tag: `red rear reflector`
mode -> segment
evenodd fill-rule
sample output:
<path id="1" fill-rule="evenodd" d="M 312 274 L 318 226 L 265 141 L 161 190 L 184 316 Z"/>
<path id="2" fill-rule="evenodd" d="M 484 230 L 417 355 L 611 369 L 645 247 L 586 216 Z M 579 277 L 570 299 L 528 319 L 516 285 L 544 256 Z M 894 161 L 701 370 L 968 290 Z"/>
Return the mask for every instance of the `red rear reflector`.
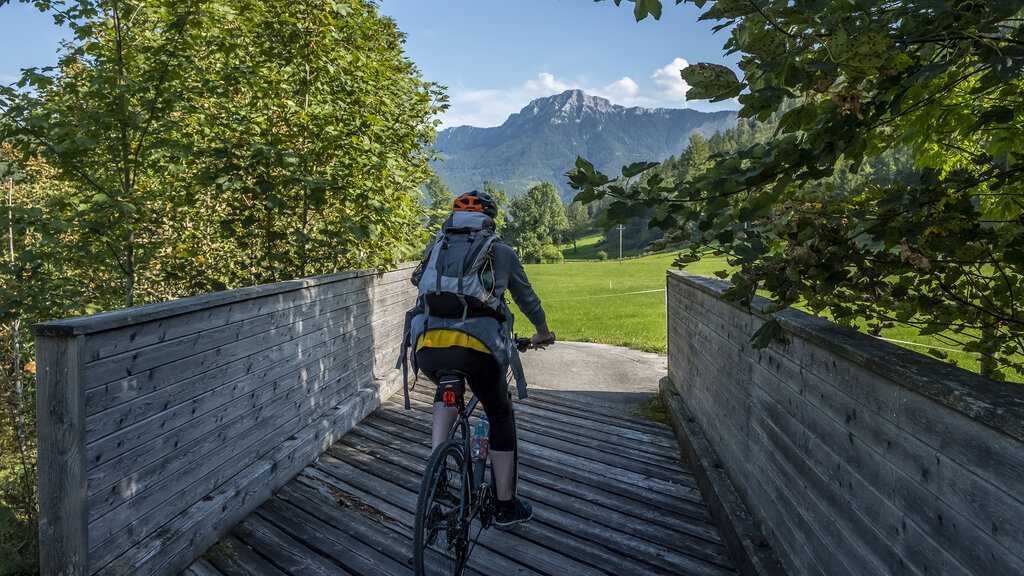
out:
<path id="1" fill-rule="evenodd" d="M 455 395 L 453 391 L 445 391 L 443 394 L 443 402 L 447 405 L 453 405 L 455 402 Z"/>

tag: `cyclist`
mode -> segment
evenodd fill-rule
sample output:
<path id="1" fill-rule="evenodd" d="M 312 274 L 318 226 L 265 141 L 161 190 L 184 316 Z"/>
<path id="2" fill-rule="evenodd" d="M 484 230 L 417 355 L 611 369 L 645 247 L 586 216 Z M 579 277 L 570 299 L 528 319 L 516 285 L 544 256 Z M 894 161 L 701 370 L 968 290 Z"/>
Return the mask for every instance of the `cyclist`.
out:
<path id="1" fill-rule="evenodd" d="M 489 245 L 486 259 L 479 271 L 469 271 L 479 278 L 498 310 L 482 306 L 468 307 L 465 297 L 460 298 L 461 305 L 438 327 L 433 317 L 442 306 L 438 303 L 418 313 L 411 322 L 410 344 L 415 345 L 414 366 L 436 384 L 440 381 L 436 372 L 443 370 L 457 370 L 465 374 L 468 385 L 483 406 L 490 424 L 490 452 L 496 492 L 494 527 L 505 530 L 532 518 L 532 507 L 528 502 L 512 495 L 516 433 L 506 377 L 510 364 L 519 369 L 514 350 L 510 353 L 512 315 L 502 295 L 507 291 L 536 330 L 530 341 L 535 345 L 552 340 L 554 335 L 548 328 L 540 300 L 533 289 L 515 251 L 495 238 Z M 439 242 L 444 242 L 443 234 L 470 234 L 494 230 L 497 205 L 489 194 L 473 191 L 460 196 L 454 201 L 452 213 L 442 226 Z M 435 448 L 444 441 L 457 416 L 457 408 L 444 406 L 439 386 L 433 403 L 432 444 Z M 431 258 L 437 258 L 433 245 L 424 256 L 423 262 L 413 277 L 414 283 L 426 282 L 431 287 L 433 279 L 423 279 L 424 270 L 431 271 Z"/>

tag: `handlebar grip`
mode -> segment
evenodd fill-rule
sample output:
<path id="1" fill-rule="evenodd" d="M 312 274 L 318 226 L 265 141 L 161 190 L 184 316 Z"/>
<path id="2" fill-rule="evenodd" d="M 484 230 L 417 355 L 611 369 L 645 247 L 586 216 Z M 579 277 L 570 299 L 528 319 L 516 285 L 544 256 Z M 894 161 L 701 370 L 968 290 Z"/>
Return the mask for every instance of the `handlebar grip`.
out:
<path id="1" fill-rule="evenodd" d="M 556 340 L 554 333 L 552 332 L 550 338 L 534 345 L 531 338 L 525 337 L 516 337 L 515 342 L 516 346 L 520 352 L 524 352 L 530 349 L 541 349 L 546 346 L 554 344 Z"/>

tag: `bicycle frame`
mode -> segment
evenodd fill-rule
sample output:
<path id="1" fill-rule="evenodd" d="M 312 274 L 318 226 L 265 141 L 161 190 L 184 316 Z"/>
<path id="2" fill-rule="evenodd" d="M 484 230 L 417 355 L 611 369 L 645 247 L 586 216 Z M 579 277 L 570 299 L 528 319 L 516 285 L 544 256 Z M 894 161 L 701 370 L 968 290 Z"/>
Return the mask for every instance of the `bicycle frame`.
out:
<path id="1" fill-rule="evenodd" d="M 487 500 L 488 496 L 482 489 L 486 475 L 486 469 L 490 458 L 489 454 L 484 460 L 474 462 L 471 457 L 471 432 L 469 424 L 469 420 L 479 403 L 477 398 L 473 397 L 468 404 L 463 407 L 464 397 L 457 398 L 459 412 L 448 435 L 448 441 L 456 441 L 461 445 L 466 464 L 464 471 L 463 485 L 468 487 L 469 497 L 466 501 L 471 508 L 467 517 L 470 521 L 479 514 L 485 527 L 489 524 L 489 518 L 484 518 L 485 514 L 481 514 L 485 508 L 489 504 Z"/>

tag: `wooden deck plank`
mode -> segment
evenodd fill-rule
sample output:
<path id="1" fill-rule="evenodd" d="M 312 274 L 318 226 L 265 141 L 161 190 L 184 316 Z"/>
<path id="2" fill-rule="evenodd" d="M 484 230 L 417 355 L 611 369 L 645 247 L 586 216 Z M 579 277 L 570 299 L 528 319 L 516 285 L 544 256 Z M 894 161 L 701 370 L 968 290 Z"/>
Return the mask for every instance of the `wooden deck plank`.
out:
<path id="1" fill-rule="evenodd" d="M 614 409 L 533 389 L 529 401 L 516 403 L 520 448 L 520 494 L 535 504 L 535 518 L 511 532 L 483 530 L 470 559 L 469 574 L 576 575 L 628 574 L 725 576 L 736 573 L 707 512 L 688 467 L 681 460 L 670 429 L 626 415 L 616 420 Z M 411 573 L 412 523 L 422 472 L 430 452 L 430 399 L 424 387 L 413 394 L 413 410 L 404 411 L 397 396 L 384 404 L 236 528 L 198 564 L 189 569 L 197 576 L 251 574 L 314 574 L 403 575 Z"/>
<path id="2" fill-rule="evenodd" d="M 652 479 L 664 481 L 696 488 L 696 481 L 688 471 L 681 467 L 663 467 L 630 451 L 625 445 L 607 445 L 595 439 L 587 443 L 588 436 L 576 436 L 569 440 L 555 427 L 538 426 L 535 422 L 529 422 L 527 416 L 518 416 L 517 421 L 517 436 L 520 442 L 534 443 L 563 454 L 579 456 L 609 466 L 642 474 Z M 431 406 L 421 402 L 414 402 L 411 406 L 421 414 L 412 416 L 429 420 L 431 416 Z"/>
<path id="3" fill-rule="evenodd" d="M 641 563 L 625 561 L 620 557 L 608 555 L 602 547 L 596 547 L 593 543 L 582 540 L 575 536 L 568 536 L 564 533 L 542 527 L 533 531 L 533 537 L 529 538 L 536 543 L 558 549 L 561 553 L 578 559 L 585 562 L 595 563 L 605 569 L 612 566 L 616 567 L 616 573 L 633 573 L 638 570 L 646 569 Z M 375 458 L 394 461 L 408 471 L 411 476 L 404 481 L 411 486 L 419 481 L 422 465 L 429 452 L 429 445 L 421 445 L 410 443 L 406 449 L 409 454 L 421 459 L 393 457 L 388 447 L 374 448 L 358 441 L 360 434 L 349 434 L 340 442 Z M 532 476 L 528 469 L 520 473 L 520 481 L 528 482 Z M 520 536 L 526 536 L 524 530 L 535 524 L 531 523 L 520 528 L 517 532 Z M 542 499 L 538 501 L 547 506 L 548 502 Z M 339 459 L 343 459 L 345 455 L 338 453 Z M 562 484 L 569 484 L 561 478 Z M 332 451 L 338 452 L 337 445 Z"/>
<path id="4" fill-rule="evenodd" d="M 531 390 L 528 398 L 521 402 L 525 405 L 542 404 L 550 408 L 558 407 L 564 409 L 564 413 L 578 417 L 582 417 L 595 424 L 607 425 L 625 434 L 630 431 L 656 435 L 672 431 L 669 426 L 644 419 L 636 413 L 614 409 L 605 404 L 594 401 L 588 401 L 588 393 L 581 391 L 574 392 L 566 391 L 540 390 L 538 395 L 534 395 L 534 390 Z"/>
<path id="5" fill-rule="evenodd" d="M 232 531 L 241 541 L 258 550 L 279 569 L 288 574 L 304 574 L 312 576 L 351 576 L 349 572 L 321 557 L 300 543 L 256 515 L 251 515 Z"/>
<path id="6" fill-rule="evenodd" d="M 287 576 L 272 564 L 261 556 L 249 546 L 230 535 L 228 535 L 204 554 L 204 558 L 210 562 L 223 576 L 250 576 L 256 574 L 263 576 Z"/>
<path id="7" fill-rule="evenodd" d="M 390 467 L 371 457 L 362 459 L 357 451 L 349 451 L 345 460 L 336 459 L 329 456 L 322 458 L 319 466 L 329 474 L 371 498 L 370 493 L 380 490 L 379 498 L 395 506 L 400 506 L 404 511 L 403 517 L 408 518 L 410 523 L 414 514 L 419 483 L 419 474 L 405 474 L 397 467 Z M 555 574 L 562 570 L 566 573 L 585 575 L 602 573 L 545 548 L 525 545 L 520 535 L 514 534 L 504 539 L 503 546 L 515 550 L 514 558 L 518 561 L 545 574 Z M 384 469 L 386 475 L 394 484 L 383 482 L 369 471 L 361 468 L 358 464 L 372 462 L 375 471 Z"/>
<path id="8" fill-rule="evenodd" d="M 632 500 L 647 501 L 671 513 L 700 518 L 710 518 L 696 488 L 685 495 L 670 494 L 649 490 L 627 481 L 605 475 L 592 474 L 588 471 L 580 471 L 574 476 L 574 481 L 607 491 Z M 415 418 L 403 419 L 396 412 L 381 408 L 376 414 L 374 418 L 364 423 L 366 427 L 379 429 L 414 442 L 425 442 L 428 446 L 429 436 L 429 420 L 420 421 Z M 520 463 L 526 468 L 559 473 L 562 467 L 560 462 L 534 455 L 527 449 L 520 454 Z"/>
<path id="9" fill-rule="evenodd" d="M 641 461 L 663 467 L 673 473 L 687 473 L 681 462 L 681 454 L 677 443 L 670 429 L 652 433 L 630 432 L 604 424 L 595 424 L 584 417 L 567 415 L 559 410 L 545 404 L 543 400 L 535 400 L 536 404 L 532 406 L 521 404 L 516 406 L 517 426 L 524 430 L 544 431 L 549 436 L 573 443 L 585 441 L 587 445 L 594 445 L 596 440 L 599 446 L 605 444 L 614 448 L 619 453 L 623 452 L 636 457 Z M 429 405 L 430 401 L 429 396 L 413 395 Z M 541 398 L 548 398 L 545 393 Z M 534 393 L 534 398 L 540 394 Z"/>
<path id="10" fill-rule="evenodd" d="M 567 497 L 589 502 L 614 502 L 620 506 L 617 512 L 665 529 L 706 538 L 712 541 L 717 540 L 718 534 L 708 515 L 695 520 L 666 512 L 661 508 L 641 499 L 623 500 L 621 496 L 575 481 L 567 482 L 562 475 L 524 466 L 520 471 L 520 478 L 524 481 L 564 493 Z M 410 468 L 413 472 L 420 473 L 418 458 L 425 461 L 430 451 L 429 443 L 414 443 L 391 436 L 369 426 L 364 426 L 341 439 L 340 443 L 351 446 L 375 457 Z M 406 455 L 413 455 L 417 459 L 411 459 Z"/>
<path id="11" fill-rule="evenodd" d="M 686 489 L 697 493 L 696 482 L 690 474 L 673 474 L 647 465 L 643 462 L 630 456 L 603 451 L 592 446 L 582 447 L 553 438 L 545 434 L 519 428 L 517 432 L 518 441 L 522 447 L 521 452 L 532 451 L 536 454 L 578 469 L 583 473 L 589 472 L 624 479 L 648 489 L 667 491 L 674 494 L 681 493 Z M 411 417 L 423 419 L 428 423 L 430 419 L 429 407 L 422 404 L 413 403 L 413 411 L 420 414 L 410 414 Z"/>
<path id="12" fill-rule="evenodd" d="M 552 525 L 561 524 L 563 532 L 577 534 L 598 534 L 597 538 L 587 539 L 602 546 L 607 546 L 608 531 L 604 525 L 615 525 L 622 533 L 617 536 L 620 542 L 623 538 L 634 541 L 635 558 L 644 559 L 650 555 L 673 556 L 673 552 L 663 547 L 660 542 L 672 542 L 681 548 L 694 548 L 685 541 L 685 536 L 673 534 L 665 530 L 653 530 L 640 520 L 629 518 L 608 507 L 603 507 L 541 487 L 534 486 L 521 476 L 521 493 L 535 504 L 535 520 Z M 355 468 L 363 467 L 359 462 L 362 455 L 375 459 L 387 458 L 381 452 L 362 446 L 341 442 L 331 450 L 339 462 L 355 463 Z M 419 471 L 401 470 L 396 466 L 386 473 L 394 482 L 404 484 L 413 492 L 419 484 Z M 598 519 L 592 521 L 572 512 L 573 508 L 590 512 L 590 518 Z M 702 549 L 708 547 L 706 542 Z"/>

